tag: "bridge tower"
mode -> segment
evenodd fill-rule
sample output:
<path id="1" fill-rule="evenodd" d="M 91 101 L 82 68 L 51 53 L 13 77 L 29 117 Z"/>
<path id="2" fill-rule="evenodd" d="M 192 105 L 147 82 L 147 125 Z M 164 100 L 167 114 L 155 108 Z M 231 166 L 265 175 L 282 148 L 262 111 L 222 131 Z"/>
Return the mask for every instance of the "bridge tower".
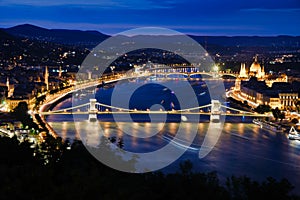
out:
<path id="1" fill-rule="evenodd" d="M 92 72 L 90 71 L 86 72 L 88 73 L 88 80 L 91 80 L 92 78 Z"/>
<path id="2" fill-rule="evenodd" d="M 219 100 L 211 100 L 211 114 L 210 121 L 215 122 L 219 122 L 220 120 L 221 108 L 221 104 Z"/>
<path id="3" fill-rule="evenodd" d="M 97 100 L 95 99 L 90 99 L 89 110 L 89 120 L 90 122 L 94 122 L 97 121 L 97 112 L 98 110 L 96 108 L 96 104 Z"/>

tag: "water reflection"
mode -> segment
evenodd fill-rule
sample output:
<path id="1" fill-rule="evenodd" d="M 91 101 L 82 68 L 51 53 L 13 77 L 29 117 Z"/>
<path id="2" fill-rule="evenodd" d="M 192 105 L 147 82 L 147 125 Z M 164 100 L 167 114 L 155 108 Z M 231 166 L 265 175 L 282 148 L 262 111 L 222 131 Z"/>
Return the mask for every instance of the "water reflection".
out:
<path id="1" fill-rule="evenodd" d="M 221 130 L 223 126 L 223 123 L 219 122 L 220 123 L 209 123 L 208 131 L 207 132 L 202 145 L 199 151 L 199 157 L 200 159 L 205 157 L 214 147 L 218 140 L 222 131 Z"/>
<path id="2" fill-rule="evenodd" d="M 67 122 L 63 122 L 62 125 L 61 136 L 63 140 L 66 140 L 67 138 L 67 131 L 68 127 L 67 129 L 68 123 Z"/>
<path id="3" fill-rule="evenodd" d="M 221 176 L 242 175 L 246 174 L 251 177 L 261 180 L 265 177 L 270 176 L 277 178 L 281 178 L 285 177 L 298 187 L 300 184 L 300 141 L 290 141 L 285 134 L 276 134 L 259 128 L 259 126 L 252 124 L 226 123 L 218 141 L 214 141 L 215 136 L 213 131 L 208 137 L 206 146 L 211 147 L 216 142 L 212 151 L 204 158 L 200 160 L 198 156 L 201 145 L 204 144 L 204 138 L 209 130 L 208 123 L 180 123 L 185 133 L 176 139 L 172 145 L 172 148 L 182 148 L 178 143 L 184 145 L 190 140 L 189 130 L 194 129 L 198 129 L 198 133 L 190 148 L 172 165 L 163 170 L 168 171 L 177 170 L 178 162 L 189 158 L 193 163 L 195 170 L 200 171 L 209 171 L 216 170 Z M 140 123 L 132 124 L 124 122 L 117 125 L 111 122 L 99 122 L 95 123 L 103 129 L 104 136 L 107 138 L 114 136 L 123 138 L 124 142 L 124 150 L 132 152 L 146 153 L 158 150 L 164 147 L 172 141 L 176 135 L 179 127 L 177 123 L 155 123 L 150 127 L 156 126 L 155 130 L 161 130 L 155 136 L 147 138 L 139 138 L 135 137 L 135 129 L 132 129 L 132 136 L 123 133 L 121 130 L 125 126 L 134 126 L 148 127 L 147 123 Z M 67 122 L 63 123 L 57 122 L 50 122 L 50 124 L 63 138 L 79 139 L 79 132 L 76 131 L 74 122 Z M 165 160 L 156 159 L 148 157 L 150 160 L 143 160 L 144 165 L 139 165 L 140 169 L 145 169 L 147 165 L 154 167 L 161 162 L 167 162 L 169 154 L 161 154 L 166 157 Z M 87 127 L 88 122 L 80 122 L 82 127 L 79 131 L 81 136 L 85 132 L 90 132 L 94 129 Z M 93 137 L 100 139 L 98 132 L 92 132 Z M 86 135 L 83 139 L 87 139 Z M 153 166 L 150 162 L 154 162 Z"/>

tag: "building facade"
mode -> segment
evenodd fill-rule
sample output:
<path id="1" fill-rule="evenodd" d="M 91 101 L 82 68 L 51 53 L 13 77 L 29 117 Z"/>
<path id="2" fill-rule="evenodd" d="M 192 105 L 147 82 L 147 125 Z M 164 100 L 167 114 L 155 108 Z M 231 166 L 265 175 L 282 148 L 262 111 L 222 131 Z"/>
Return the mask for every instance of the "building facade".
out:
<path id="1" fill-rule="evenodd" d="M 13 110 L 17 107 L 20 102 L 27 102 L 25 103 L 29 104 L 29 99 L 19 99 L 9 98 L 11 99 L 6 99 L 6 103 L 7 103 L 10 110 Z"/>
<path id="2" fill-rule="evenodd" d="M 296 103 L 298 100 L 298 91 L 294 91 L 291 84 L 288 81 L 288 77 L 284 74 L 277 76 L 269 75 L 265 73 L 264 68 L 258 62 L 257 56 L 255 56 L 254 62 L 250 65 L 249 72 L 246 68 L 246 65 L 242 62 L 239 75 L 235 82 L 234 92 L 240 95 L 241 99 L 247 101 L 253 107 L 260 105 L 268 105 L 273 109 L 277 107 L 284 110 L 296 110 Z"/>

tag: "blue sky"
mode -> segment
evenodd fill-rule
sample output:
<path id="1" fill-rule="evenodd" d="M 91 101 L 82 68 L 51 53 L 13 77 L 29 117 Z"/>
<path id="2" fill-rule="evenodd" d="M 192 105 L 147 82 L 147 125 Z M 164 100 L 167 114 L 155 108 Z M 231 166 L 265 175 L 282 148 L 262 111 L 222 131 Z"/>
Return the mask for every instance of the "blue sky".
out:
<path id="1" fill-rule="evenodd" d="M 250 1 L 224 0 L 147 0 L 71 0 L 0 0 L 0 27 L 9 27 L 20 24 L 29 23 L 47 28 L 60 28 L 90 30 L 96 30 L 110 34 L 115 34 L 119 32 L 133 28 L 149 26 L 162 27 L 173 29 L 187 34 L 208 35 L 225 35 L 229 36 L 238 35 L 300 35 L 300 0 L 254 0 Z"/>

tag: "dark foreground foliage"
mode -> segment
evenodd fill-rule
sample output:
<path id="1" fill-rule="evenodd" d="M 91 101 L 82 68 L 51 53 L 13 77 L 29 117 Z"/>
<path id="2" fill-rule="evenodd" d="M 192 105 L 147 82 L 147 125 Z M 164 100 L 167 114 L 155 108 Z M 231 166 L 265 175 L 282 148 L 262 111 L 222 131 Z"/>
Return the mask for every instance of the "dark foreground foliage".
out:
<path id="1" fill-rule="evenodd" d="M 220 185 L 216 172 L 206 173 L 192 173 L 192 164 L 188 161 L 181 163 L 180 168 L 180 172 L 172 174 L 163 174 L 159 172 L 142 174 L 132 174 L 119 172 L 109 168 L 100 163 L 91 156 L 79 141 L 73 143 L 72 150 L 65 150 L 59 159 L 46 165 L 37 158 L 32 156 L 32 151 L 26 143 L 19 145 L 16 139 L 4 138 L 0 138 L 0 200 L 11 199 L 120 199 L 188 199 L 300 199 L 290 194 L 293 188 L 291 184 L 286 180 L 276 181 L 275 179 L 269 178 L 261 183 L 253 181 L 246 177 L 234 177 L 228 178 L 226 185 Z"/>

